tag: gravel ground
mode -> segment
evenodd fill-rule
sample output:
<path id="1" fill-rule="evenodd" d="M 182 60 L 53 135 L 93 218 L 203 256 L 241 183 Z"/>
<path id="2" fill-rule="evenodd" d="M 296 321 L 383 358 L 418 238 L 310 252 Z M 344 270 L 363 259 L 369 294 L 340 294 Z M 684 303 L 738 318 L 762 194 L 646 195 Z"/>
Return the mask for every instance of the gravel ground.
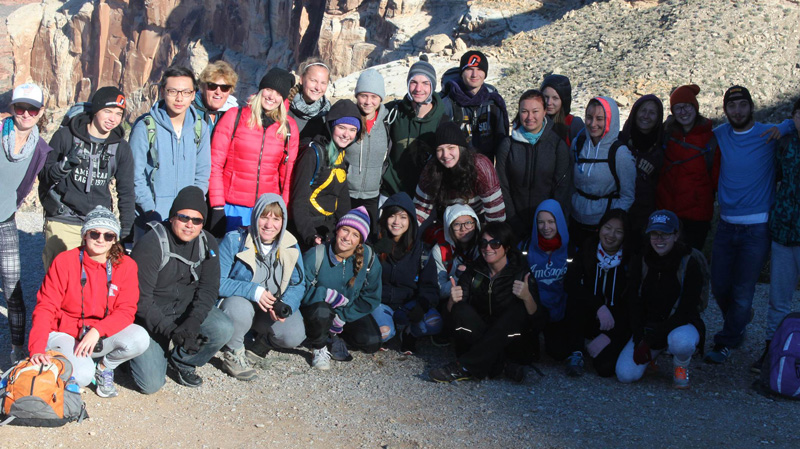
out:
<path id="1" fill-rule="evenodd" d="M 0 448 L 40 447 L 59 441 L 62 447 L 254 447 L 354 447 L 377 448 L 494 447 L 567 448 L 716 447 L 739 448 L 767 447 L 798 448 L 794 428 L 780 424 L 800 421 L 800 410 L 794 402 L 764 398 L 748 388 L 755 378 L 748 368 L 761 350 L 768 286 L 759 284 L 755 299 L 756 315 L 747 341 L 726 366 L 708 366 L 695 359 L 691 368 L 692 389 L 682 392 L 671 388 L 671 359 L 659 358 L 660 371 L 630 386 L 589 373 L 580 379 L 566 378 L 561 364 L 546 359 L 538 364 L 544 378 L 530 370 L 523 385 L 502 379 L 444 385 L 428 380 L 427 371 L 452 357 L 448 350 L 421 343 L 418 354 L 408 357 L 390 351 L 368 356 L 357 352 L 352 363 L 335 363 L 328 373 L 310 369 L 310 351 L 271 352 L 257 380 L 248 383 L 238 382 L 221 372 L 218 358 L 198 370 L 206 382 L 200 389 L 188 389 L 170 380 L 160 392 L 149 397 L 137 393 L 128 374 L 119 370 L 120 397 L 104 401 L 88 389 L 84 396 L 91 419 L 56 429 L 6 427 L 0 430 Z M 35 212 L 20 212 L 17 217 L 21 240 L 24 288 L 29 314 L 35 303 L 34 293 L 43 276 L 40 255 L 43 244 L 41 216 Z M 7 369 L 9 346 L 4 308 L 0 320 L 0 367 Z M 711 304 L 705 318 L 711 334 L 721 327 L 718 308 Z"/>

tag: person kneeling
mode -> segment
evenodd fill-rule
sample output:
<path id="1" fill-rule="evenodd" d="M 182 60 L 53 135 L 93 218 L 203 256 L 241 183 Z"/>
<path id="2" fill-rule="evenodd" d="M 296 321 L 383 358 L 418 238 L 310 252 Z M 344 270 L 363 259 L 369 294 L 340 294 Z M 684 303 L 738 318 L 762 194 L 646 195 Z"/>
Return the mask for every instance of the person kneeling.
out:
<path id="1" fill-rule="evenodd" d="M 114 383 L 114 369 L 123 363 L 142 354 L 147 348 L 150 339 L 143 328 L 133 323 L 139 295 L 139 282 L 137 276 L 137 264 L 125 254 L 119 243 L 120 223 L 110 210 L 98 206 L 88 214 L 81 230 L 82 243 L 80 247 L 61 253 L 55 258 L 38 293 L 37 303 L 32 316 L 32 325 L 29 341 L 30 359 L 35 364 L 50 364 L 50 359 L 44 351 L 54 350 L 62 353 L 71 362 L 75 379 L 81 387 L 88 385 L 94 376 L 98 397 L 115 397 L 118 393 Z M 96 367 L 94 359 L 98 359 Z"/>

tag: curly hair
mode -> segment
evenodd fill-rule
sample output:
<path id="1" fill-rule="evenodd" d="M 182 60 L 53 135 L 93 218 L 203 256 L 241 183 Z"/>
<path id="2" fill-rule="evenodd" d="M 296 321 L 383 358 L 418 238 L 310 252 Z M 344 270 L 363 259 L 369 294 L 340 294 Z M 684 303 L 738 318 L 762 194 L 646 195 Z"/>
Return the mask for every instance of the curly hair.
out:
<path id="1" fill-rule="evenodd" d="M 430 187 L 434 194 L 434 208 L 438 210 L 443 210 L 455 200 L 462 199 L 466 204 L 474 195 L 474 191 L 477 180 L 477 172 L 475 166 L 475 154 L 473 150 L 469 148 L 459 146 L 459 158 L 455 166 L 449 169 L 445 167 L 437 160 L 432 166 L 430 177 L 431 182 Z"/>
<path id="2" fill-rule="evenodd" d="M 109 250 L 108 257 L 111 262 L 113 267 L 117 267 L 120 263 L 125 253 L 124 249 L 121 244 L 117 241 L 111 246 Z"/>
<path id="3" fill-rule="evenodd" d="M 222 78 L 229 84 L 232 86 L 231 93 L 235 92 L 235 88 L 238 82 L 238 75 L 230 64 L 222 60 L 219 60 L 209 64 L 204 68 L 199 77 L 199 82 L 202 84 L 214 83 L 217 79 Z"/>
<path id="4" fill-rule="evenodd" d="M 359 243 L 355 250 L 354 255 L 355 256 L 354 263 L 354 273 L 352 278 L 348 281 L 347 286 L 348 288 L 352 288 L 357 277 L 359 273 L 363 266 L 364 247 L 363 243 Z"/>

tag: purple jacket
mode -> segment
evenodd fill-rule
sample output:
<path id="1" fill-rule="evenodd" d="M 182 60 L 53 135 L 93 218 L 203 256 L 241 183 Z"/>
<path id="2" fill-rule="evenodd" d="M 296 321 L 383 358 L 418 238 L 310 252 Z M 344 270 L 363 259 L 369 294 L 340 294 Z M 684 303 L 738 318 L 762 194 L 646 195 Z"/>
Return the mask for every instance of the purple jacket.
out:
<path id="1" fill-rule="evenodd" d="M 53 150 L 41 135 L 32 157 L 32 159 L 28 167 L 26 174 L 17 189 L 17 207 L 18 209 L 32 189 L 34 182 L 44 165 L 48 153 Z"/>

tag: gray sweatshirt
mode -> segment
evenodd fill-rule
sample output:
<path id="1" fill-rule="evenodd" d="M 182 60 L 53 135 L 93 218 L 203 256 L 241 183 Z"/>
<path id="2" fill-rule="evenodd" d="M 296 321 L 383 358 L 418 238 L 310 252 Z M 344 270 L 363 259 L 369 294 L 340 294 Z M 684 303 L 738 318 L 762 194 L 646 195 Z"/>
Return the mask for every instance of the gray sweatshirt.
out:
<path id="1" fill-rule="evenodd" d="M 345 149 L 345 161 L 349 164 L 347 176 L 350 197 L 356 199 L 369 199 L 378 197 L 380 188 L 384 162 L 390 147 L 389 137 L 384 122 L 388 113 L 387 108 L 382 104 L 370 133 L 365 133 L 361 139 L 354 142 Z"/>

